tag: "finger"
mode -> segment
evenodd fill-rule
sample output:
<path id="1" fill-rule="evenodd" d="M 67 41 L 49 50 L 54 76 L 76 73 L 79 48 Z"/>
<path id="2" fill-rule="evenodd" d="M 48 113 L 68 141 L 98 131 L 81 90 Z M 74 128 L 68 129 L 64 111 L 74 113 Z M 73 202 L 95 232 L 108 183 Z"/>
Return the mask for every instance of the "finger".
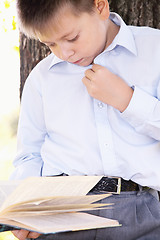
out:
<path id="1" fill-rule="evenodd" d="M 94 76 L 95 74 L 93 70 L 91 69 L 87 69 L 85 72 L 85 78 L 86 76 L 89 80 L 93 81 L 94 80 Z"/>
<path id="2" fill-rule="evenodd" d="M 28 236 L 26 237 L 31 238 L 35 239 L 37 238 L 42 234 L 40 234 L 36 232 L 29 232 Z"/>
<path id="3" fill-rule="evenodd" d="M 22 229 L 20 230 L 13 230 L 12 233 L 14 236 L 20 240 L 25 240 L 27 237 L 29 233 L 29 231 Z"/>
<path id="4" fill-rule="evenodd" d="M 103 68 L 102 67 L 102 66 L 97 64 L 93 64 L 92 67 L 92 71 L 95 72 L 99 69 Z"/>
<path id="5" fill-rule="evenodd" d="M 91 84 L 91 81 L 86 77 L 85 76 L 82 80 L 83 84 L 88 88 Z"/>

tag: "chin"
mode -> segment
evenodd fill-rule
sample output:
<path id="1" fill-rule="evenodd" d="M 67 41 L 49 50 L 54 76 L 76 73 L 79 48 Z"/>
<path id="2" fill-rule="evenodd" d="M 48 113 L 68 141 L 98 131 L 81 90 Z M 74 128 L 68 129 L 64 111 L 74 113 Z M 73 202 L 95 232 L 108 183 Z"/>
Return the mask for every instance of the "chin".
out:
<path id="1" fill-rule="evenodd" d="M 85 61 L 79 64 L 76 64 L 80 66 L 86 67 L 92 64 L 93 64 L 93 60 L 89 61 Z"/>

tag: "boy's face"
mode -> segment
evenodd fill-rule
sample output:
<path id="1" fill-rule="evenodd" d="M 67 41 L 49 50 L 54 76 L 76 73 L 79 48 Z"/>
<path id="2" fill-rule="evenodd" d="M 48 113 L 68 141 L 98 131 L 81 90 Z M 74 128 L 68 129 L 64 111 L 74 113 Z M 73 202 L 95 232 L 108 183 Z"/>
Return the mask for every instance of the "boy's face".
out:
<path id="1" fill-rule="evenodd" d="M 107 20 L 102 19 L 97 10 L 93 13 L 82 13 L 78 16 L 75 15 L 69 6 L 65 6 L 60 12 L 57 17 L 53 22 L 51 21 L 47 30 L 45 34 L 39 35 L 39 40 L 47 45 L 55 55 L 61 59 L 69 62 L 75 64 L 82 66 L 87 66 L 91 64 L 96 56 L 102 52 L 106 48 L 107 34 Z"/>

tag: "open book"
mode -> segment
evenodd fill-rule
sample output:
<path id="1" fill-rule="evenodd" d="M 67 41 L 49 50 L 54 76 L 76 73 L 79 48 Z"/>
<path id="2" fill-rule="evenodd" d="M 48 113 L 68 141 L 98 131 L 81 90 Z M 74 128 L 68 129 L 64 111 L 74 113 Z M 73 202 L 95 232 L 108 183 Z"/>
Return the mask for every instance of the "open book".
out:
<path id="1" fill-rule="evenodd" d="M 15 228 L 21 228 L 46 234 L 51 233 L 99 228 L 120 226 L 118 221 L 105 218 L 94 215 L 94 210 L 105 208 L 112 207 L 112 203 L 108 204 L 96 203 L 96 202 L 111 195 L 109 194 L 97 194 L 95 195 L 91 194 L 87 195 L 88 192 L 98 183 L 102 176 L 59 176 L 57 177 L 31 177 L 27 179 L 19 181 L 4 181 L 0 182 L 0 231 L 11 230 Z M 92 211 L 92 214 L 88 214 L 88 211 Z"/>

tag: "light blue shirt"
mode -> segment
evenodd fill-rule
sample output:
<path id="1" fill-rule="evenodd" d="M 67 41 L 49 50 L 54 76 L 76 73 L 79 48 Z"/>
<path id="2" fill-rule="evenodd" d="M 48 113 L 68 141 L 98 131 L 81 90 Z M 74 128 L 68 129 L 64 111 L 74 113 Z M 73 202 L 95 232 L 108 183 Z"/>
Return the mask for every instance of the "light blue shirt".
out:
<path id="1" fill-rule="evenodd" d="M 12 175 L 12 178 L 25 178 L 29 176 L 44 176 L 61 174 L 63 172 L 70 175 L 96 175 L 119 176 L 125 179 L 130 179 L 142 185 L 148 186 L 155 189 L 160 190 L 160 75 L 160 30 L 143 27 L 126 26 L 122 19 L 116 13 L 111 13 L 110 18 L 118 25 L 120 25 L 120 30 L 110 46 L 103 52 L 95 58 L 94 63 L 104 66 L 114 73 L 120 76 L 129 86 L 134 87 L 134 93 L 129 105 L 126 110 L 122 113 L 110 106 L 92 98 L 88 93 L 82 82 L 85 70 L 92 67 L 81 67 L 61 60 L 52 54 L 43 60 L 36 66 L 27 79 L 23 92 L 18 132 L 18 147 L 17 156 L 14 162 L 16 168 Z"/>

